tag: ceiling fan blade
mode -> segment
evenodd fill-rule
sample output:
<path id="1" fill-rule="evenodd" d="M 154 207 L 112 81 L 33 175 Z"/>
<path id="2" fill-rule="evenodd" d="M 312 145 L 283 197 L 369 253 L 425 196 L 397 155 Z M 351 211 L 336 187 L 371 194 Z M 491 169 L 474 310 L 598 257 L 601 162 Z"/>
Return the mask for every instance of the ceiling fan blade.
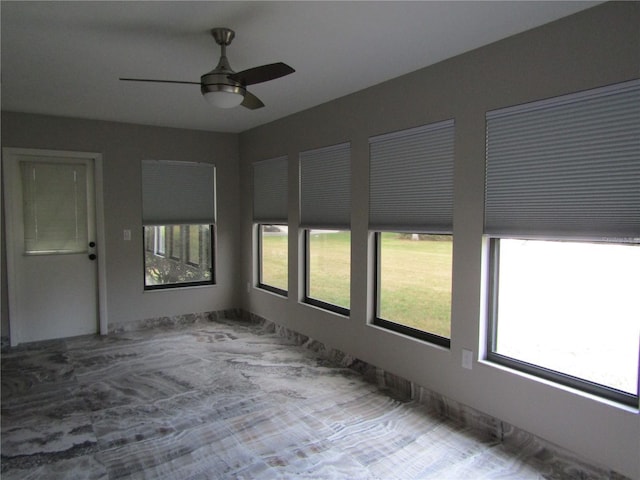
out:
<path id="1" fill-rule="evenodd" d="M 245 91 L 244 99 L 241 105 L 251 110 L 254 110 L 265 106 L 263 102 L 259 98 L 247 91 Z"/>
<path id="2" fill-rule="evenodd" d="M 291 67 L 281 62 L 277 63 L 269 64 L 234 73 L 228 76 L 228 78 L 244 85 L 250 85 L 264 82 L 285 76 L 296 71 Z"/>
<path id="3" fill-rule="evenodd" d="M 127 78 L 120 78 L 119 80 L 123 81 L 144 82 L 162 83 L 185 84 L 189 84 L 200 85 L 200 82 L 184 81 L 165 80 L 149 79 Z"/>

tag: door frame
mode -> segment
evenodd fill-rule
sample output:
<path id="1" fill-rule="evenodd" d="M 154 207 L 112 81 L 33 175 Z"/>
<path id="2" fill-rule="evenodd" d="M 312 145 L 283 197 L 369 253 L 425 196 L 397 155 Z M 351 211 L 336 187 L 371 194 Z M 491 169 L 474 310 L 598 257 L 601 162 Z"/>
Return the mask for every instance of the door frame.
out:
<path id="1" fill-rule="evenodd" d="M 9 182 L 13 180 L 6 175 L 7 163 L 11 161 L 16 161 L 19 156 L 27 155 L 80 158 L 92 160 L 94 164 L 94 194 L 97 262 L 97 311 L 99 326 L 99 333 L 105 336 L 108 332 L 107 297 L 106 270 L 106 249 L 103 192 L 103 171 L 102 154 L 93 152 L 85 152 L 43 149 L 17 148 L 8 147 L 2 149 L 2 160 L 4 173 L 2 182 Z M 15 220 L 13 209 L 8 207 L 14 199 L 10 198 L 14 190 L 3 184 L 2 193 L 4 193 L 4 208 L 5 243 L 7 255 L 6 261 L 9 323 L 9 337 L 11 346 L 16 346 L 21 342 L 20 333 L 20 320 L 16 305 L 16 280 L 18 273 L 16 269 L 16 256 L 15 241 L 11 230 Z"/>

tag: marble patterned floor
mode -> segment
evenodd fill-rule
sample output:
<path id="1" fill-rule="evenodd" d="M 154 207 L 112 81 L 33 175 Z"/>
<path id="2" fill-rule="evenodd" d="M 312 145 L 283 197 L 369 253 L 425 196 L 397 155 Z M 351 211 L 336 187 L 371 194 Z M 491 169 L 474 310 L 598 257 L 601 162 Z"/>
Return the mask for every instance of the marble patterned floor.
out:
<path id="1" fill-rule="evenodd" d="M 412 402 L 404 402 L 390 397 L 353 370 L 336 364 L 257 324 L 233 320 L 221 320 L 176 328 L 164 328 L 99 337 L 94 336 L 44 342 L 6 350 L 2 356 L 1 479 L 54 479 L 368 479 L 559 478 L 538 451 L 526 448 L 510 449 L 490 438 L 485 438 Z"/>

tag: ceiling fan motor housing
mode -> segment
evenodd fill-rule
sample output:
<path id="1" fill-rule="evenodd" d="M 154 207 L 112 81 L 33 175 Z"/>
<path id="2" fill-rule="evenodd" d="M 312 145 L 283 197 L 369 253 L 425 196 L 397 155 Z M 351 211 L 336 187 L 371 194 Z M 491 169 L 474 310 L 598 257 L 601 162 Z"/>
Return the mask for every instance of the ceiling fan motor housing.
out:
<path id="1" fill-rule="evenodd" d="M 206 74 L 201 77 L 201 91 L 203 95 L 217 91 L 243 95 L 246 93 L 246 88 L 240 83 L 227 78 L 230 73 L 225 73 L 215 70 Z"/>
<path id="2" fill-rule="evenodd" d="M 209 102 L 218 107 L 223 108 L 232 108 L 242 103 L 247 92 L 245 87 L 239 82 L 229 79 L 228 75 L 233 72 L 224 68 L 217 68 L 201 77 L 201 93 Z"/>

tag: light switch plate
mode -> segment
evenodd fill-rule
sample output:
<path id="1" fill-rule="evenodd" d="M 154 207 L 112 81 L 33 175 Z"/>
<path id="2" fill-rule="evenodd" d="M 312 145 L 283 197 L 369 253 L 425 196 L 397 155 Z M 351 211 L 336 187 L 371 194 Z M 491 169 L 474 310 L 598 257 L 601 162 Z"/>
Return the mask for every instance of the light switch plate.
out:
<path id="1" fill-rule="evenodd" d="M 473 352 L 469 350 L 463 349 L 462 352 L 462 366 L 463 368 L 471 370 L 472 369 L 473 357 Z"/>
<path id="2" fill-rule="evenodd" d="M 123 239 L 126 241 L 130 241 L 131 239 L 131 230 L 129 229 L 124 229 L 123 232 Z"/>

